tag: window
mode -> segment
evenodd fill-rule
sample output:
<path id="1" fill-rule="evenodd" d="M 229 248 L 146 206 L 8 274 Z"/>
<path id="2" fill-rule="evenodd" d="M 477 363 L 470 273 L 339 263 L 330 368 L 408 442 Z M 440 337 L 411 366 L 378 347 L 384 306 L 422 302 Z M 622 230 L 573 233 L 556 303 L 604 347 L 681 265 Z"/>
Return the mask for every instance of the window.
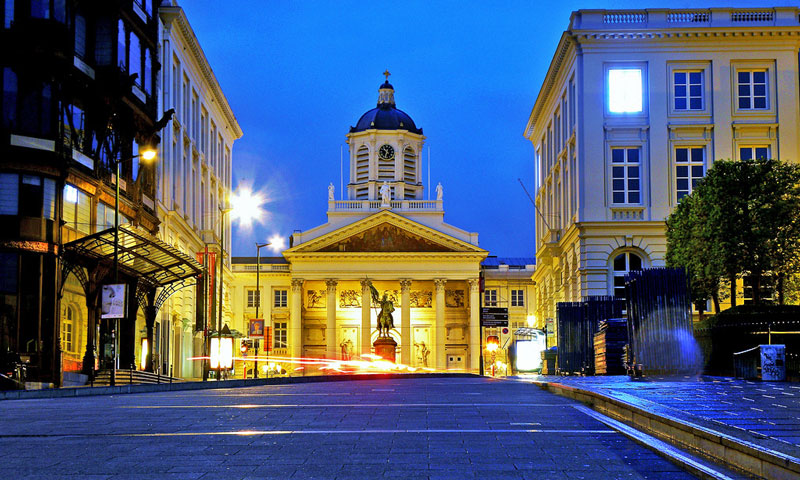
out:
<path id="1" fill-rule="evenodd" d="M 11 68 L 5 67 L 2 71 L 3 78 L 2 79 L 3 92 L 2 103 L 2 114 L 3 112 L 2 126 L 9 128 L 16 126 L 16 116 L 18 92 L 17 74 Z"/>
<path id="2" fill-rule="evenodd" d="M 145 48 L 144 52 L 144 56 L 143 87 L 146 93 L 149 95 L 153 93 L 152 68 L 152 63 L 151 52 L 149 48 Z"/>
<path id="3" fill-rule="evenodd" d="M 638 147 L 636 148 L 612 148 L 611 152 L 612 160 L 612 203 L 617 204 L 636 204 L 640 203 L 640 151 Z"/>
<path id="4" fill-rule="evenodd" d="M 75 14 L 74 25 L 75 32 L 74 37 L 74 48 L 76 56 L 82 58 L 86 57 L 87 42 L 86 44 L 87 29 L 86 20 L 82 13 Z"/>
<path id="5" fill-rule="evenodd" d="M 4 0 L 5 7 L 4 16 L 4 28 L 9 29 L 14 19 L 14 0 Z"/>
<path id="6" fill-rule="evenodd" d="M 520 289 L 511 289 L 511 306 L 513 307 L 515 306 L 520 307 L 524 306 L 524 290 Z"/>
<path id="7" fill-rule="evenodd" d="M 134 32 L 130 32 L 129 75 L 138 75 L 134 82 L 139 85 L 143 85 L 142 62 L 141 49 L 139 36 Z"/>
<path id="8" fill-rule="evenodd" d="M 756 159 L 770 159 L 770 150 L 769 146 L 743 146 L 739 148 L 739 159 L 743 161 L 751 160 Z"/>
<path id="9" fill-rule="evenodd" d="M 768 109 L 767 94 L 767 70 L 759 70 L 741 71 L 737 71 L 738 105 L 738 109 Z"/>
<path id="10" fill-rule="evenodd" d="M 119 20 L 118 24 L 117 39 L 117 65 L 122 69 L 127 71 L 127 38 L 123 20 Z"/>
<path id="11" fill-rule="evenodd" d="M 283 308 L 287 307 L 287 290 L 283 289 L 275 289 L 274 292 L 274 301 L 273 306 L 276 308 Z"/>
<path id="12" fill-rule="evenodd" d="M 75 316 L 74 309 L 68 305 L 64 310 L 64 314 L 62 318 L 61 327 L 61 339 L 62 351 L 67 352 L 74 352 L 73 333 Z"/>
<path id="13" fill-rule="evenodd" d="M 247 308 L 254 308 L 260 305 L 260 292 L 254 289 L 252 289 L 247 291 Z"/>
<path id="14" fill-rule="evenodd" d="M 278 349 L 286 349 L 288 345 L 287 338 L 287 322 L 275 322 L 274 325 L 273 348 Z"/>
<path id="15" fill-rule="evenodd" d="M 704 175 L 704 147 L 677 147 L 675 151 L 676 185 L 676 200 L 679 200 L 693 191 L 697 184 Z"/>
<path id="16" fill-rule="evenodd" d="M 613 263 L 613 295 L 621 299 L 625 299 L 625 276 L 631 271 L 642 269 L 642 259 L 634 253 L 629 252 L 625 252 L 615 256 Z"/>
<path id="17" fill-rule="evenodd" d="M 19 175 L 15 174 L 3 173 L 0 176 L 0 215 L 17 215 L 19 210 L 18 209 Z"/>
<path id="18" fill-rule="evenodd" d="M 627 68 L 623 69 L 612 69 L 608 70 L 608 110 L 612 113 L 639 113 L 643 111 L 643 95 L 642 70 L 638 68 Z"/>
<path id="19" fill-rule="evenodd" d="M 98 202 L 96 210 L 96 231 L 100 231 L 114 227 L 115 221 L 115 210 L 114 206 L 108 205 L 102 202 Z M 119 219 L 120 224 L 129 223 L 129 220 L 120 212 Z"/>
<path id="20" fill-rule="evenodd" d="M 496 289 L 486 289 L 484 292 L 484 305 L 488 307 L 494 306 L 498 306 L 498 293 Z"/>
<path id="21" fill-rule="evenodd" d="M 703 71 L 675 71 L 673 74 L 674 109 L 682 111 L 691 110 L 703 110 Z"/>
<path id="22" fill-rule="evenodd" d="M 71 185 L 65 185 L 63 193 L 63 214 L 62 218 L 66 226 L 71 228 L 81 233 L 89 234 L 91 225 L 90 205 L 91 201 L 88 195 Z"/>
<path id="23" fill-rule="evenodd" d="M 22 175 L 21 184 L 19 190 L 19 213 L 21 216 L 38 217 L 42 215 L 43 199 L 42 177 L 27 175 Z"/>

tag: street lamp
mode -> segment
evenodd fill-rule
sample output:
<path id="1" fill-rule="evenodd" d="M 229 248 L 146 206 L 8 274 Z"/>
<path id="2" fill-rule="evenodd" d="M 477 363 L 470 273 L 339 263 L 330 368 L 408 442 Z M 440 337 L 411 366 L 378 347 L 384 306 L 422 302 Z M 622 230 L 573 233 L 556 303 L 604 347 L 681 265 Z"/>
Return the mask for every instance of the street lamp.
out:
<path id="1" fill-rule="evenodd" d="M 121 164 L 140 157 L 144 160 L 151 161 L 155 159 L 157 154 L 156 150 L 151 148 L 147 148 L 137 155 L 124 159 L 112 159 L 115 165 L 116 176 L 115 181 L 115 208 L 114 241 L 114 255 L 113 259 L 114 277 L 115 284 L 119 284 L 119 199 L 120 191 L 119 187 L 121 174 Z M 112 365 L 110 379 L 110 385 L 115 387 L 116 379 L 116 366 L 117 360 L 116 337 L 119 327 L 119 319 L 114 319 L 114 327 L 112 330 Z"/>
<path id="2" fill-rule="evenodd" d="M 220 204 L 219 208 L 221 215 L 220 220 L 221 224 L 220 243 L 220 255 L 218 260 L 219 264 L 219 281 L 220 287 L 219 291 L 217 337 L 217 344 L 221 345 L 222 316 L 223 304 L 224 270 L 224 246 L 225 224 L 225 215 L 234 209 L 230 207 L 224 208 Z M 221 373 L 221 368 L 217 373 L 216 381 L 220 381 Z"/>
<path id="3" fill-rule="evenodd" d="M 260 249 L 272 244 L 269 242 L 260 244 L 256 241 L 257 255 L 257 265 L 256 288 L 256 311 L 255 318 L 259 319 L 259 309 L 261 301 L 260 282 Z M 256 339 L 255 349 L 254 378 L 258 378 L 258 341 Z M 269 347 L 267 343 L 269 339 L 268 334 L 268 329 L 264 328 L 264 340 L 265 350 L 267 354 L 267 364 L 269 364 Z"/>

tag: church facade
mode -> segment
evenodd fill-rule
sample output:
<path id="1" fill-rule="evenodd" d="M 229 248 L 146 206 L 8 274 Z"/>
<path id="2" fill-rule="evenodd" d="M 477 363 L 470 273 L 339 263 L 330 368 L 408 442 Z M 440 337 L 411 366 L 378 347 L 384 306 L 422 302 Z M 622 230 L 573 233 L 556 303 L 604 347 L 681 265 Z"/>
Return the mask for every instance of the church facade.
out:
<path id="1" fill-rule="evenodd" d="M 270 354 L 279 359 L 323 358 L 345 359 L 371 353 L 377 336 L 377 308 L 371 297 L 371 286 L 394 303 L 394 328 L 388 332 L 397 343 L 396 362 L 413 367 L 478 372 L 481 347 L 479 281 L 481 263 L 489 253 L 478 246 L 478 235 L 444 223 L 443 186 L 436 186 L 436 200 L 424 200 L 420 158 L 425 138 L 410 116 L 395 107 L 393 86 L 387 81 L 380 86 L 377 107 L 365 113 L 347 135 L 350 165 L 345 199 L 337 200 L 332 183 L 328 188 L 327 223 L 292 235 L 290 247 L 279 257 L 263 258 L 233 257 L 233 328 L 244 332 L 258 305 L 267 327 L 271 327 Z"/>

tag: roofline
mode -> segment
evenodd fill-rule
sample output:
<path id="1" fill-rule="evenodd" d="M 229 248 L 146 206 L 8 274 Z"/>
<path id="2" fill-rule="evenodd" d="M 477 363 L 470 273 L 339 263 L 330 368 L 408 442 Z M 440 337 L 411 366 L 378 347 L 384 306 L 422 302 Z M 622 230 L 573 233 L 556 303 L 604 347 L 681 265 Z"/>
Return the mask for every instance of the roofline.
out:
<path id="1" fill-rule="evenodd" d="M 177 6 L 165 6 L 159 7 L 159 15 L 165 25 L 169 25 L 177 20 L 178 25 L 184 38 L 187 39 L 192 54 L 200 67 L 201 74 L 211 87 L 215 99 L 222 110 L 228 122 L 232 127 L 234 131 L 235 140 L 242 137 L 243 132 L 221 87 L 188 20 L 182 8 Z"/>
<path id="2" fill-rule="evenodd" d="M 536 120 L 539 116 L 551 92 L 561 68 L 569 47 L 576 43 L 575 38 L 571 35 L 569 30 L 563 32 L 550 64 L 548 71 L 544 79 L 535 103 L 530 115 L 524 131 L 524 137 L 531 140 Z M 570 27 L 574 16 L 576 12 L 573 12 L 570 20 Z"/>

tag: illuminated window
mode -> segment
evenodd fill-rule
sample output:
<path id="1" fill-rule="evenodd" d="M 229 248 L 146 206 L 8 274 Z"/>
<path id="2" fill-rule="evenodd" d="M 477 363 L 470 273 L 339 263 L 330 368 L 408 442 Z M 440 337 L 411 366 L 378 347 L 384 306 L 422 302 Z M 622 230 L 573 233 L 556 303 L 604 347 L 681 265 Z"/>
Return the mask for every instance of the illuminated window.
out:
<path id="1" fill-rule="evenodd" d="M 673 76 L 674 110 L 703 110 L 703 71 L 674 71 Z"/>
<path id="2" fill-rule="evenodd" d="M 75 352 L 74 348 L 73 333 L 74 329 L 75 313 L 73 307 L 67 306 L 64 310 L 64 315 L 62 316 L 61 329 L 61 338 L 62 350 L 65 352 Z"/>
<path id="3" fill-rule="evenodd" d="M 261 293 L 254 289 L 247 291 L 247 308 L 255 308 L 256 306 L 260 306 L 260 294 Z"/>
<path id="4" fill-rule="evenodd" d="M 756 110 L 768 108 L 767 93 L 767 70 L 753 70 L 751 71 L 737 71 L 737 77 L 738 109 L 749 109 Z"/>
<path id="5" fill-rule="evenodd" d="M 484 305 L 489 307 L 498 305 L 498 293 L 496 289 L 486 289 L 484 292 Z"/>
<path id="6" fill-rule="evenodd" d="M 287 336 L 288 329 L 287 326 L 287 322 L 275 322 L 274 325 L 273 348 L 278 349 L 284 349 L 288 347 Z"/>
<path id="7" fill-rule="evenodd" d="M 676 187 L 676 199 L 679 200 L 693 191 L 699 181 L 704 177 L 704 147 L 680 147 L 675 149 Z"/>
<path id="8" fill-rule="evenodd" d="M 629 252 L 618 254 L 614 259 L 613 264 L 613 295 L 621 299 L 625 300 L 625 276 L 631 271 L 642 269 L 642 259 L 636 254 Z"/>
<path id="9" fill-rule="evenodd" d="M 614 148 L 611 150 L 612 162 L 612 203 L 617 204 L 636 204 L 640 203 L 640 152 L 639 148 Z"/>
<path id="10" fill-rule="evenodd" d="M 283 308 L 287 307 L 287 290 L 283 289 L 275 289 L 274 292 L 274 301 L 273 306 L 276 308 Z"/>
<path id="11" fill-rule="evenodd" d="M 609 112 L 614 113 L 638 113 L 643 111 L 643 97 L 642 70 L 638 68 L 628 68 L 626 69 L 610 69 L 608 72 L 608 104 Z"/>
<path id="12" fill-rule="evenodd" d="M 524 291 L 521 289 L 511 289 L 511 306 L 517 306 L 519 307 L 524 306 Z"/>
<path id="13" fill-rule="evenodd" d="M 87 194 L 70 185 L 65 185 L 63 192 L 63 212 L 62 219 L 67 227 L 71 228 L 85 234 L 89 234 L 91 225 L 91 199 Z"/>
<path id="14" fill-rule="evenodd" d="M 751 160 L 756 159 L 770 159 L 770 148 L 767 146 L 744 146 L 739 148 L 739 159 L 743 161 Z"/>

